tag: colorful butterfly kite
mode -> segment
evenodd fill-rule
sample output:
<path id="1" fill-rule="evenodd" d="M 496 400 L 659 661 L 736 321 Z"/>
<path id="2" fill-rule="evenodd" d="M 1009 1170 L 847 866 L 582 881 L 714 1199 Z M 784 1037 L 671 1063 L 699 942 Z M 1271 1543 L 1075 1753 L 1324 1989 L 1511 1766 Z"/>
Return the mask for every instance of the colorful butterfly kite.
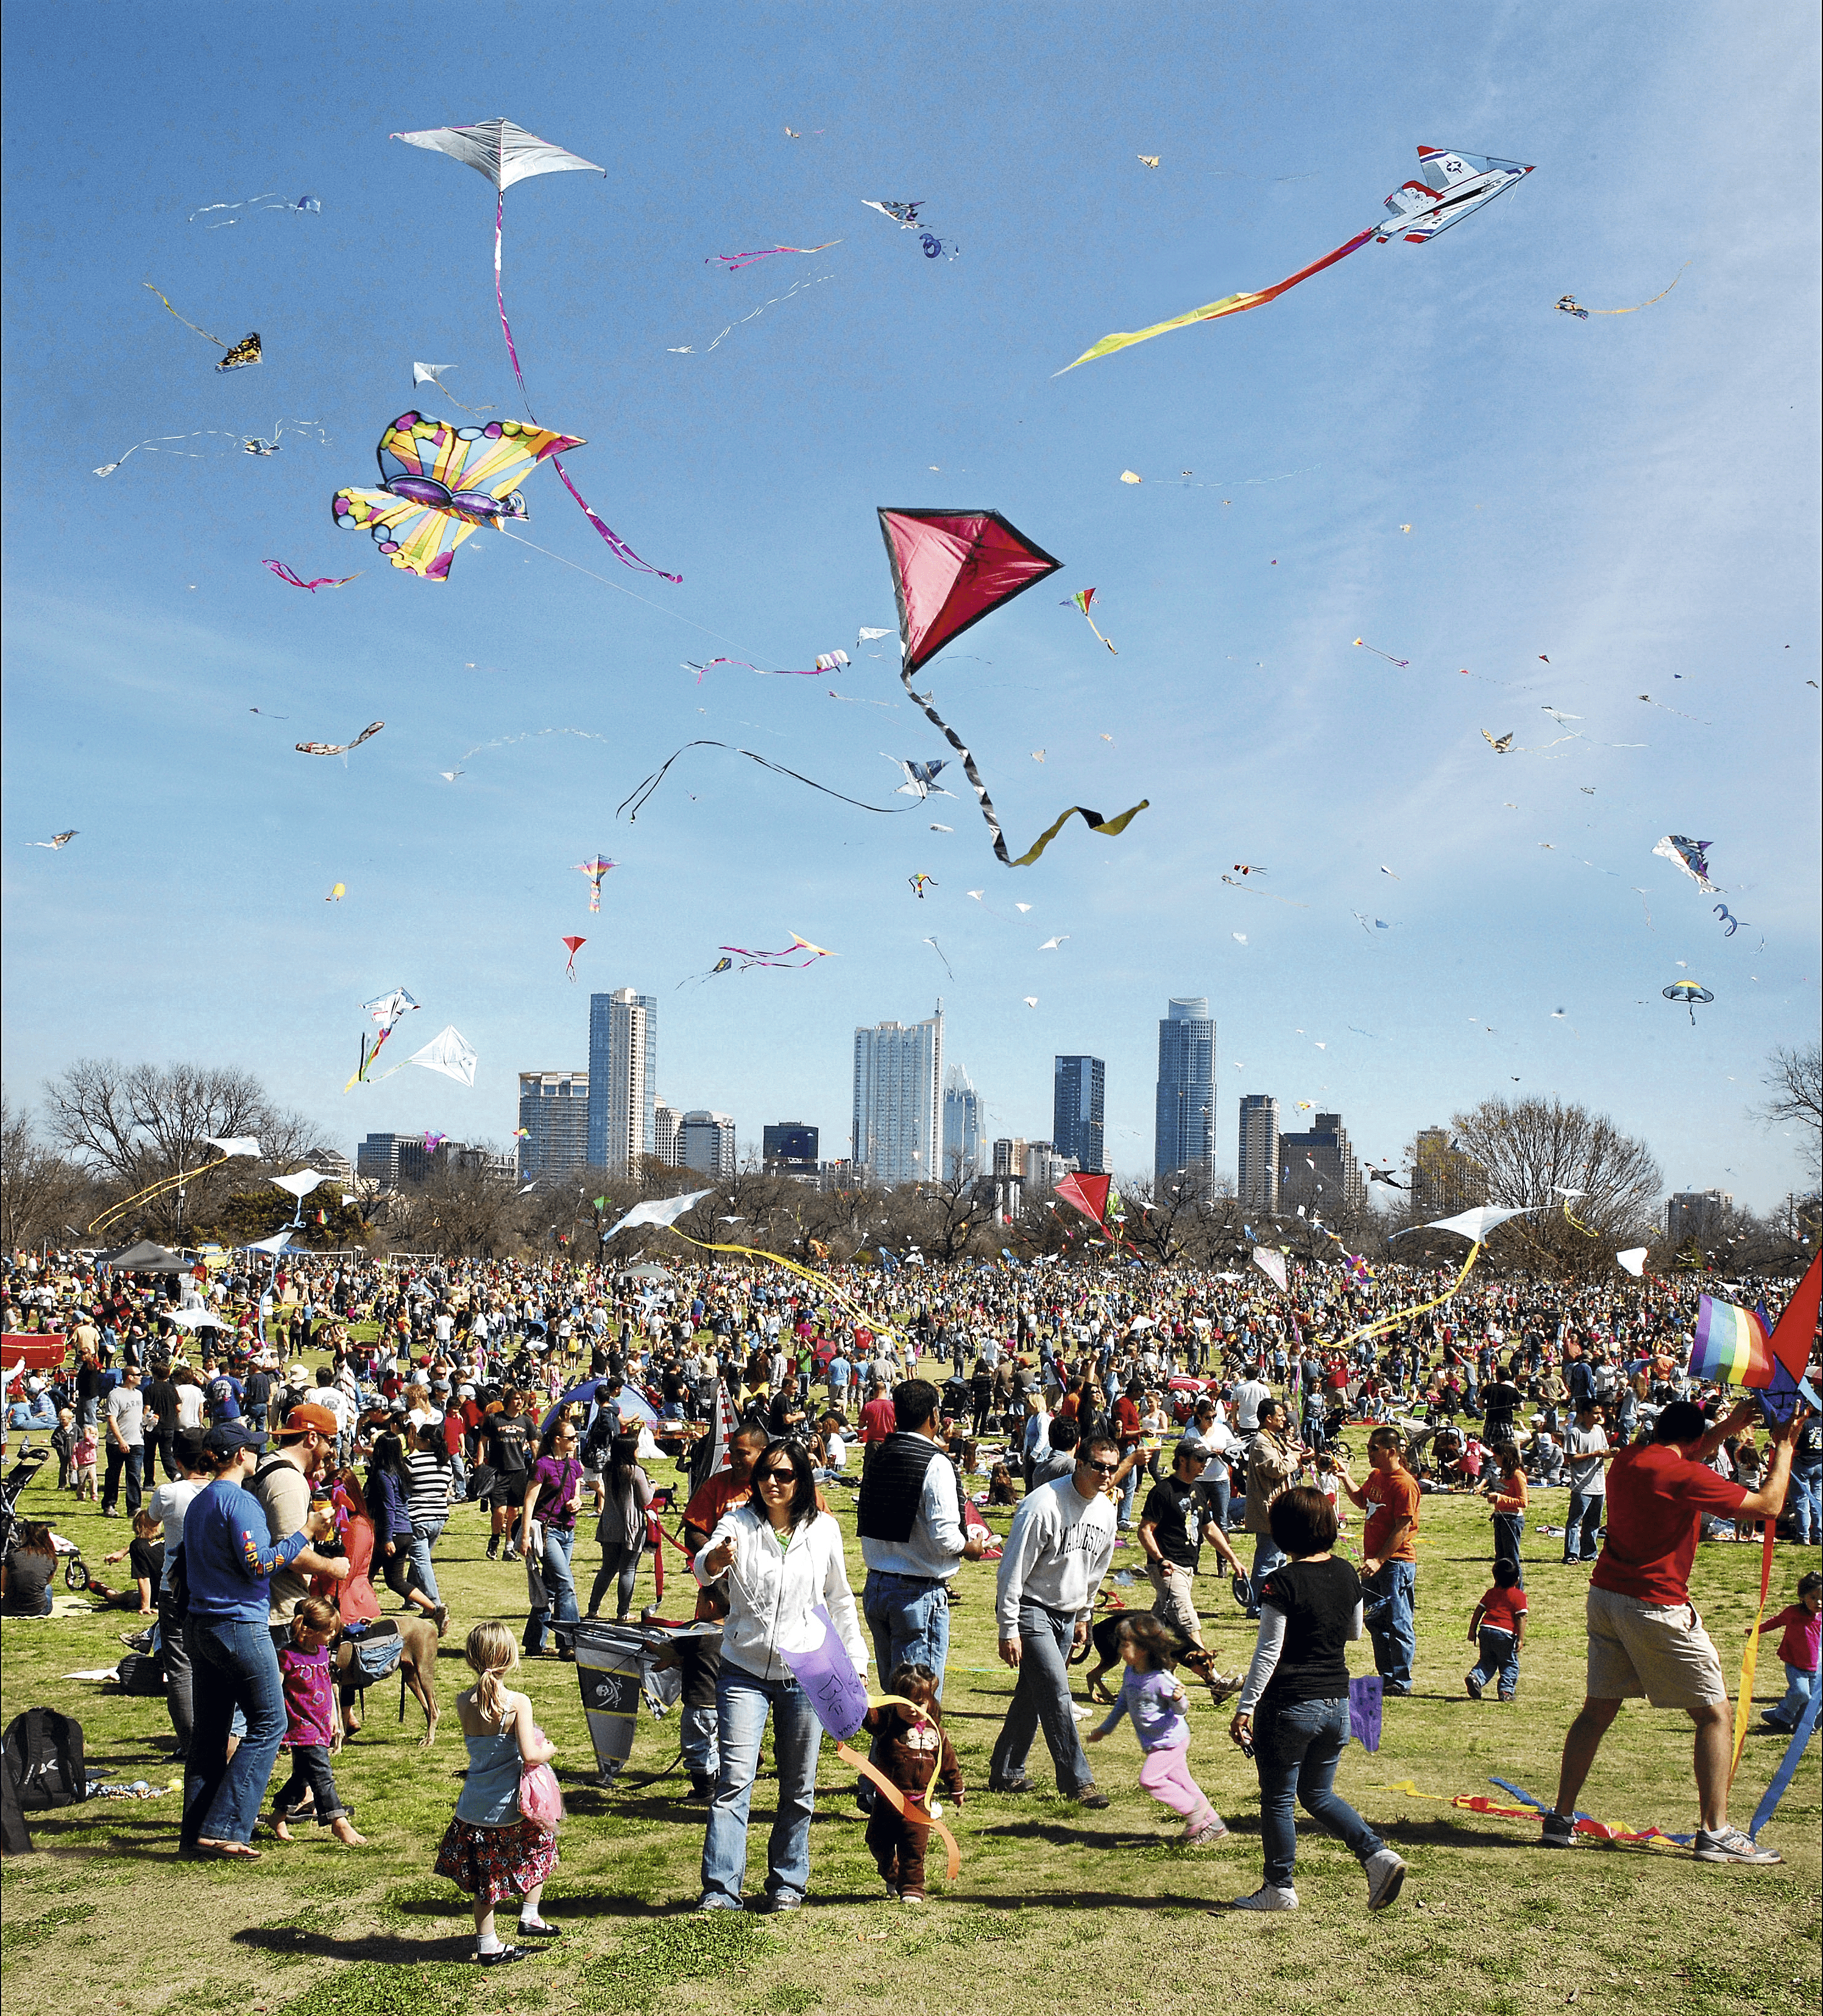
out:
<path id="1" fill-rule="evenodd" d="M 383 434 L 377 452 L 383 488 L 376 491 L 351 488 L 336 491 L 331 506 L 335 520 L 343 529 L 367 529 L 393 566 L 435 582 L 447 580 L 455 549 L 480 527 L 529 515 L 516 486 L 526 471 L 560 449 L 581 445 L 581 440 L 509 420 L 460 429 L 413 411 L 401 415 Z"/>
<path id="2" fill-rule="evenodd" d="M 297 752 L 316 755 L 344 756 L 382 730 L 386 724 L 383 720 L 369 724 L 349 744 L 341 745 L 316 742 L 304 742 L 294 745 Z"/>
<path id="3" fill-rule="evenodd" d="M 617 866 L 616 862 L 598 855 L 587 862 L 573 865 L 573 871 L 583 873 L 589 878 L 590 887 L 589 908 L 592 913 L 600 913 L 601 884 L 605 875 Z"/>
<path id="4" fill-rule="evenodd" d="M 441 152 L 481 174 L 497 190 L 494 268 L 496 279 L 496 301 L 507 350 L 528 412 L 531 406 L 504 305 L 501 282 L 504 190 L 519 180 L 554 171 L 580 171 L 606 175 L 607 171 L 502 118 L 467 128 L 447 128 L 395 134 L 391 137 L 423 149 Z M 646 563 L 594 511 L 567 477 L 558 453 L 552 453 L 553 465 L 560 481 L 599 535 L 624 564 L 676 583 L 682 578 Z"/>
<path id="5" fill-rule="evenodd" d="M 361 577 L 359 574 L 344 578 L 316 578 L 308 581 L 304 580 L 283 562 L 273 559 L 265 559 L 261 563 L 276 578 L 289 585 L 313 592 L 322 586 L 340 587 Z"/>
<path id="6" fill-rule="evenodd" d="M 1005 865 L 1024 866 L 1036 860 L 1070 816 L 1079 815 L 1094 831 L 1117 836 L 1149 801 L 1144 801 L 1110 820 L 1080 805 L 1068 808 L 1022 857 L 1011 858 L 996 812 L 971 751 L 931 705 L 930 697 L 914 691 L 911 675 L 940 650 L 996 608 L 1057 571 L 1063 563 L 1036 546 L 996 510 L 951 511 L 881 508 L 878 512 L 899 607 L 902 646 L 901 680 L 908 695 L 956 751 L 976 796 L 997 858 Z"/>
<path id="7" fill-rule="evenodd" d="M 1097 592 L 1097 589 L 1092 587 L 1077 591 L 1069 600 L 1083 615 L 1091 630 L 1104 645 L 1111 654 L 1118 655 L 1116 649 L 1097 627 L 1091 614 L 1091 609 Z"/>
<path id="8" fill-rule="evenodd" d="M 1244 311 L 1266 304 L 1373 240 L 1385 245 L 1396 233 L 1410 243 L 1425 243 L 1518 184 L 1533 168 L 1516 162 L 1423 146 L 1418 149 L 1422 180 L 1407 181 L 1385 200 L 1392 220 L 1368 227 L 1335 250 L 1279 283 L 1262 291 L 1235 293 L 1137 332 L 1114 333 L 1103 338 L 1064 369 L 1069 370 L 1167 332 Z"/>

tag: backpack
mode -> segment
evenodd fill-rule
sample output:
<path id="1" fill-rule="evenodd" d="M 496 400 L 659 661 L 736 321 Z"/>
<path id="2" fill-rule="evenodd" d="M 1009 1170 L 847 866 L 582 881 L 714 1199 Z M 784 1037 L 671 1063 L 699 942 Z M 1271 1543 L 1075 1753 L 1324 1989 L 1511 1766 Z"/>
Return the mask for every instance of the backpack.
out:
<path id="1" fill-rule="evenodd" d="M 27 1809 L 66 1806 L 87 1796 L 83 1732 L 78 1722 L 55 1709 L 40 1707 L 27 1710 L 8 1725 L 2 1738 L 5 1766 L 17 1786 L 20 1805 Z"/>
<path id="2" fill-rule="evenodd" d="M 117 1669 L 118 1684 L 128 1695 L 163 1697 L 166 1690 L 166 1677 L 161 1659 L 157 1656 L 128 1652 L 120 1661 Z"/>
<path id="3" fill-rule="evenodd" d="M 351 1629 L 344 1629 L 344 1639 L 349 1649 L 348 1662 L 337 1676 L 340 1684 L 362 1690 L 390 1676 L 402 1663 L 404 1641 L 395 1622 L 389 1619 L 376 1619 L 357 1636 Z"/>

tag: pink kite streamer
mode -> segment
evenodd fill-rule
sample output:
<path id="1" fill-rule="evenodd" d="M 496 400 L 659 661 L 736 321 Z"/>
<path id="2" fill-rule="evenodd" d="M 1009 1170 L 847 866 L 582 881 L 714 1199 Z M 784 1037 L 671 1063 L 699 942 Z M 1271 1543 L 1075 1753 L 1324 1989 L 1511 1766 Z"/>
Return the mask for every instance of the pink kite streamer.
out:
<path id="1" fill-rule="evenodd" d="M 274 559 L 266 559 L 261 563 L 277 578 L 290 585 L 313 592 L 319 587 L 328 585 L 340 587 L 359 577 L 358 574 L 344 578 L 319 578 L 307 581 L 301 578 L 284 563 Z"/>
<path id="2" fill-rule="evenodd" d="M 719 263 L 730 272 L 739 272 L 746 265 L 779 254 L 813 254 L 831 247 L 842 241 L 830 241 L 817 247 L 803 248 L 782 245 L 763 250 L 737 254 L 712 255 L 703 263 Z"/>

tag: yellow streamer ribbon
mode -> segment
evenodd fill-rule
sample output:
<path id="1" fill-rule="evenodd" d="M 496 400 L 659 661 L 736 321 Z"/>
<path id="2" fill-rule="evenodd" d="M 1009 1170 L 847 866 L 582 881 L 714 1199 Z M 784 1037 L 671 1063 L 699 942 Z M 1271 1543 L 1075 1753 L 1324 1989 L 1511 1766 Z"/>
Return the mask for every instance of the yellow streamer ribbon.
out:
<path id="1" fill-rule="evenodd" d="M 1775 1535 L 1776 1517 L 1769 1517 L 1764 1521 L 1761 1580 L 1758 1605 L 1743 1655 L 1735 1717 L 1730 1781 L 1731 1787 L 1742 1759 L 1753 1708 L 1753 1690 L 1760 1640 L 1760 1628 L 1767 1604 Z"/>
<path id="2" fill-rule="evenodd" d="M 195 1179 L 223 1165 L 231 1157 L 222 1156 L 214 1161 L 162 1179 L 101 1213 L 86 1229 L 92 1235 L 107 1226 L 138 1204 Z"/>
<path id="3" fill-rule="evenodd" d="M 930 1794 L 942 1762 L 941 1743 L 934 1757 L 931 1777 L 923 1792 L 907 1796 L 866 1758 L 842 1741 L 835 1745 L 838 1756 L 874 1784 L 908 1824 L 928 1827 L 941 1838 L 946 1846 L 947 1879 L 953 1883 L 960 1874 L 960 1860 L 959 1845 L 945 1823 L 930 1811 Z M 868 1694 L 870 1708 L 905 1707 L 928 1726 L 942 1730 L 921 1705 L 900 1696 Z"/>
<path id="4" fill-rule="evenodd" d="M 783 1255 L 741 1245 L 699 1241 L 671 1226 L 664 1228 L 701 1251 L 741 1255 L 762 1258 L 781 1266 L 788 1272 L 822 1287 L 841 1307 L 876 1332 L 901 1345 L 904 1341 L 900 1333 L 890 1323 L 880 1319 L 854 1300 L 830 1277 Z"/>
<path id="5" fill-rule="evenodd" d="M 1410 1316 L 1432 1310 L 1452 1298 L 1461 1287 L 1479 1253 L 1479 1243 L 1472 1245 L 1464 1266 L 1454 1283 L 1444 1294 L 1428 1301 L 1410 1307 L 1377 1319 L 1338 1341 L 1335 1348 L 1341 1348 L 1359 1339 L 1379 1335 Z"/>

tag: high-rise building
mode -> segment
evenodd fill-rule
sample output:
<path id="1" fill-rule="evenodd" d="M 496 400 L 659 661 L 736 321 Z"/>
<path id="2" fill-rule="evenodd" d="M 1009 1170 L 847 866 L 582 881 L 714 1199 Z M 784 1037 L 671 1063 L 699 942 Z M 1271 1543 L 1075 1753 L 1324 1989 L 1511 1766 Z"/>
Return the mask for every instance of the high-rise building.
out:
<path id="1" fill-rule="evenodd" d="M 1277 1211 L 1279 1174 L 1279 1107 L 1276 1098 L 1266 1094 L 1244 1095 L 1240 1102 L 1238 1147 L 1237 1186 L 1241 1203 L 1256 1211 L 1271 1215 Z"/>
<path id="2" fill-rule="evenodd" d="M 964 1068 L 958 1064 L 949 1066 L 946 1076 L 942 1114 L 942 1175 L 946 1180 L 957 1176 L 965 1180 L 978 1176 L 982 1172 L 982 1130 L 980 1098 Z"/>
<path id="3" fill-rule="evenodd" d="M 621 1176 L 636 1173 L 641 1157 L 656 1154 L 655 1101 L 657 1000 L 625 988 L 590 996 L 588 1164 Z"/>
<path id="4" fill-rule="evenodd" d="M 534 1071 L 519 1073 L 517 1172 L 521 1180 L 560 1174 L 583 1167 L 588 1161 L 588 1107 L 589 1076 L 585 1071 Z"/>
<path id="5" fill-rule="evenodd" d="M 1712 1189 L 1702 1191 L 1677 1193 L 1668 1198 L 1666 1212 L 1666 1236 L 1667 1243 L 1674 1248 L 1681 1248 L 1694 1238 L 1701 1245 L 1721 1237 L 1732 1218 L 1734 1208 L 1732 1194 Z"/>
<path id="6" fill-rule="evenodd" d="M 698 1171 L 717 1179 L 730 1179 L 737 1172 L 736 1125 L 730 1115 L 708 1110 L 694 1110 L 683 1114 L 679 1137 L 680 1149 L 679 1165 Z"/>
<path id="7" fill-rule="evenodd" d="M 1022 1137 L 1002 1137 L 992 1143 L 993 1188 L 996 1204 L 1003 1213 L 1017 1212 L 1020 1205 L 1028 1144 Z"/>
<path id="8" fill-rule="evenodd" d="M 1411 1201 L 1417 1217 L 1425 1220 L 1456 1214 L 1489 1201 L 1486 1172 L 1480 1164 L 1454 1145 L 1447 1128 L 1433 1127 L 1418 1131 L 1412 1150 Z"/>
<path id="9" fill-rule="evenodd" d="M 940 1004 L 932 1019 L 909 1026 L 891 1021 L 855 1031 L 852 1158 L 870 1169 L 874 1181 L 882 1186 L 940 1178 L 943 1020 Z"/>
<path id="10" fill-rule="evenodd" d="M 420 1134 L 402 1136 L 390 1133 L 369 1133 L 357 1149 L 356 1173 L 388 1189 L 427 1181 L 437 1167 L 439 1157 L 451 1163 L 462 1162 L 470 1153 L 462 1144 L 443 1139 L 433 1147 L 426 1145 L 431 1137 Z"/>
<path id="11" fill-rule="evenodd" d="M 1155 1103 L 1155 1177 L 1160 1186 L 1187 1179 L 1212 1192 L 1215 1139 L 1215 1026 L 1205 997 L 1170 998 L 1167 1018 L 1158 1024 L 1158 1067 Z"/>
<path id="12" fill-rule="evenodd" d="M 820 1151 L 820 1129 L 806 1123 L 791 1121 L 766 1125 L 762 1130 L 762 1155 L 765 1173 L 801 1177 L 815 1177 L 818 1171 Z"/>
<path id="13" fill-rule="evenodd" d="M 1300 1205 L 1329 1217 L 1361 1204 L 1365 1183 L 1339 1114 L 1318 1112 L 1311 1130 L 1279 1134 L 1277 1210 L 1291 1212 Z"/>
<path id="14" fill-rule="evenodd" d="M 1073 1157 L 1061 1154 L 1052 1143 L 1041 1141 L 1028 1143 L 1020 1165 L 1023 1182 L 1022 1202 L 1036 1202 L 1049 1197 L 1064 1175 L 1079 1167 Z"/>
<path id="15" fill-rule="evenodd" d="M 683 1165 L 681 1131 L 684 1114 L 661 1096 L 655 1097 L 654 1107 L 654 1158 L 671 1167 Z"/>
<path id="16" fill-rule="evenodd" d="M 1074 1160 L 1079 1171 L 1104 1172 L 1104 1062 L 1097 1057 L 1083 1056 L 1059 1056 L 1054 1058 L 1054 1145 L 1057 1155 Z"/>

